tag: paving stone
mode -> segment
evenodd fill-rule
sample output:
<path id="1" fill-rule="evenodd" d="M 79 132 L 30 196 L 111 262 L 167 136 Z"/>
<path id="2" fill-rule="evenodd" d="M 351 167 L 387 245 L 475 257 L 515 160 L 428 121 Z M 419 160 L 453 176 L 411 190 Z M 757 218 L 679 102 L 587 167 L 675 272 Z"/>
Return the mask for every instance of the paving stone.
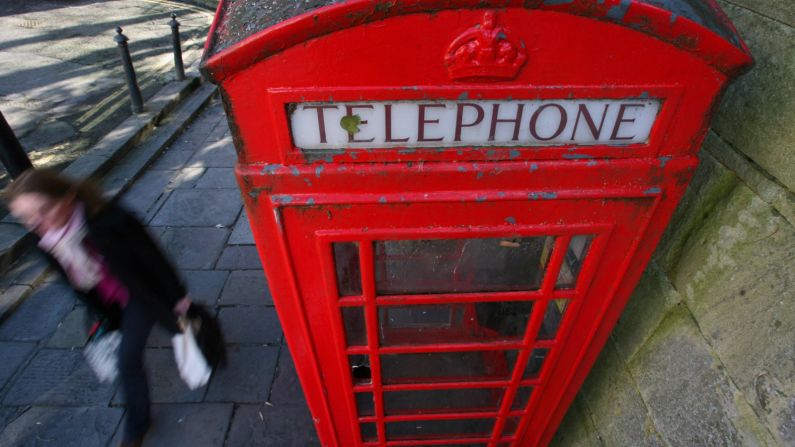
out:
<path id="1" fill-rule="evenodd" d="M 163 154 L 151 165 L 150 170 L 174 170 L 181 169 L 195 153 L 192 149 L 188 149 L 180 150 L 175 142 L 175 144 Z M 193 130 L 194 126 L 191 126 L 191 133 Z"/>
<path id="2" fill-rule="evenodd" d="M 212 194 L 208 194 L 206 190 L 180 189 L 174 190 L 151 222 L 152 226 L 191 226 L 189 227 L 222 225 L 228 227 L 234 224 L 242 207 L 242 203 L 239 192 L 233 189 L 223 190 L 214 190 Z"/>
<path id="3" fill-rule="evenodd" d="M 234 170 L 231 168 L 208 168 L 196 184 L 196 188 L 217 188 L 215 189 L 228 188 L 237 189 L 238 187 L 237 181 L 235 177 Z"/>
<path id="4" fill-rule="evenodd" d="M 261 306 L 240 306 L 238 307 L 222 308 L 219 312 L 219 317 L 227 343 L 263 344 L 267 343 L 272 344 L 281 342 L 281 327 L 276 312 L 273 308 Z"/>
<path id="5" fill-rule="evenodd" d="M 0 326 L 0 340 L 27 341 L 37 341 L 47 338 L 54 332 L 58 325 L 75 304 L 75 296 L 71 288 L 62 284 L 52 283 L 43 285 L 32 292 L 31 296 L 24 300 Z"/>
<path id="6" fill-rule="evenodd" d="M 19 416 L 24 413 L 24 411 L 28 409 L 28 407 L 12 407 L 0 406 L 0 433 L 2 433 L 3 429 Z"/>
<path id="7" fill-rule="evenodd" d="M 228 347 L 228 365 L 216 371 L 211 379 L 205 401 L 214 401 L 244 403 L 264 403 L 268 398 L 276 367 L 279 347 L 270 347 L 259 346 L 255 347 Z"/>
<path id="8" fill-rule="evenodd" d="M 151 411 L 152 425 L 143 442 L 143 447 L 221 447 L 225 446 L 224 439 L 230 423 L 233 411 L 233 404 L 211 403 L 188 403 L 186 404 L 153 404 Z M 121 440 L 122 430 L 118 430 L 110 446 L 117 446 Z"/>
<path id="9" fill-rule="evenodd" d="M 228 242 L 231 245 L 253 245 L 255 243 L 249 221 L 246 214 L 245 209 L 241 214 L 236 223 Z"/>
<path id="10" fill-rule="evenodd" d="M 88 332 L 95 319 L 85 306 L 76 306 L 58 326 L 55 332 L 48 341 L 47 346 L 53 348 L 66 348 L 75 347 L 82 348 L 86 343 L 88 339 Z"/>
<path id="11" fill-rule="evenodd" d="M 236 156 L 231 137 L 228 137 L 208 144 L 198 149 L 195 154 L 187 164 L 191 167 L 233 167 L 236 162 Z"/>
<path id="12" fill-rule="evenodd" d="M 667 444 L 687 446 L 696 445 L 775 445 L 770 435 L 757 419 L 753 411 L 726 374 L 724 369 L 713 355 L 686 307 L 678 305 L 661 324 L 652 337 L 629 365 L 629 371 L 635 379 L 643 399 L 651 410 L 654 425 Z M 603 410 L 594 408 L 594 413 Z"/>
<path id="13" fill-rule="evenodd" d="M 211 306 L 216 305 L 219 295 L 225 284 L 229 275 L 229 271 L 219 270 L 183 270 L 181 273 L 186 281 L 190 296 L 194 302 Z"/>
<path id="14" fill-rule="evenodd" d="M 2 389 L 17 370 L 28 357 L 36 345 L 32 343 L 8 342 L 0 342 L 0 367 L 0 389 Z"/>
<path id="15" fill-rule="evenodd" d="M 163 229 L 159 236 L 161 244 L 179 269 L 212 269 L 222 251 L 229 232 L 226 228 L 197 228 L 171 227 Z"/>
<path id="16" fill-rule="evenodd" d="M 287 346 L 283 346 L 280 351 L 276 375 L 271 391 L 270 398 L 270 402 L 276 406 L 293 405 L 306 405 L 305 397 L 298 377 L 296 373 L 295 366 Z"/>
<path id="17" fill-rule="evenodd" d="M 296 447 L 308 447 L 320 445 L 311 416 L 306 406 L 294 405 L 288 406 L 250 405 L 241 405 L 235 412 L 229 432 L 227 445 L 231 446 Z"/>
<path id="18" fill-rule="evenodd" d="M 780 445 L 795 445 L 795 344 L 792 337 L 795 332 L 795 278 L 795 228 L 775 210 L 742 184 L 719 205 L 686 245 L 672 281 L 682 295 L 709 344 L 713 348 L 735 384 L 741 389 L 758 414 L 762 415 Z"/>
<path id="19" fill-rule="evenodd" d="M 162 194 L 174 175 L 174 171 L 149 170 L 142 175 L 139 179 L 135 181 L 131 188 L 125 192 L 121 200 L 124 205 L 140 219 L 144 219 L 148 212 Z"/>
<path id="20" fill-rule="evenodd" d="M 43 273 L 50 267 L 42 254 L 37 250 L 30 250 L 22 256 L 3 273 L 3 278 L 0 282 L 0 287 L 6 287 L 11 284 L 18 285 L 36 285 L 41 279 Z"/>
<path id="21" fill-rule="evenodd" d="M 604 445 L 599 439 L 598 433 L 591 422 L 590 414 L 581 402 L 578 397 L 568 409 L 567 413 L 559 426 L 555 435 L 550 443 L 550 447 L 603 447 Z"/>
<path id="22" fill-rule="evenodd" d="M 3 401 L 5 405 L 49 404 L 54 405 L 84 405 L 107 404 L 113 395 L 115 385 L 103 385 L 98 383 L 93 373 L 85 362 L 81 350 L 43 349 L 36 354 L 31 361 L 8 387 L 8 391 Z"/>
<path id="23" fill-rule="evenodd" d="M 0 294 L 0 318 L 13 311 L 18 304 L 22 302 L 32 291 L 32 287 L 25 285 L 13 285 L 4 289 Z"/>
<path id="24" fill-rule="evenodd" d="M 255 246 L 251 245 L 244 245 L 242 246 L 227 246 L 224 250 L 216 266 L 217 269 L 232 270 L 258 270 L 262 268 L 258 252 Z"/>
<path id="25" fill-rule="evenodd" d="M 150 400 L 154 403 L 177 403 L 200 402 L 206 391 L 206 387 L 201 387 L 195 390 L 190 390 L 180 377 L 174 358 L 173 349 L 146 349 L 145 356 L 145 368 L 147 372 L 150 390 Z M 113 399 L 113 405 L 124 405 L 126 401 L 123 391 L 120 386 Z"/>
<path id="26" fill-rule="evenodd" d="M 595 427 L 605 445 L 648 446 L 665 446 L 657 431 L 633 379 L 627 372 L 625 363 L 610 339 L 606 344 L 585 382 L 580 393 L 589 408 L 597 409 L 592 413 L 592 420 Z"/>
<path id="27" fill-rule="evenodd" d="M 193 188 L 206 171 L 206 168 L 199 168 L 187 167 L 181 169 L 177 172 L 169 185 L 169 188 L 174 189 L 179 188 L 186 189 Z"/>
<path id="28" fill-rule="evenodd" d="M 70 408 L 33 407 L 10 423 L 0 435 L 0 445 L 23 447 L 57 446 L 62 447 L 106 447 L 118 427 L 124 411 L 118 408 L 84 407 Z"/>
<path id="29" fill-rule="evenodd" d="M 272 299 L 266 278 L 262 270 L 239 270 L 231 272 L 221 295 L 220 305 L 256 305 L 260 304 L 273 305 Z"/>

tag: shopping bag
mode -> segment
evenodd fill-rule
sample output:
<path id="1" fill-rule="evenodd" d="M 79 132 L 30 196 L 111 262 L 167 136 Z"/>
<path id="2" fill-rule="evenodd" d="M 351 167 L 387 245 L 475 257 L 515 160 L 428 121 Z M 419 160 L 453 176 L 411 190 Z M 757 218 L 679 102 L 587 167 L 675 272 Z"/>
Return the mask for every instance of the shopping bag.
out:
<path id="1" fill-rule="evenodd" d="M 84 356 L 100 383 L 112 383 L 117 378 L 119 373 L 118 366 L 118 352 L 122 337 L 120 331 L 115 330 L 94 334 L 89 341 L 83 351 Z"/>
<path id="2" fill-rule="evenodd" d="M 181 377 L 188 387 L 192 390 L 205 385 L 209 380 L 211 373 L 211 369 L 197 344 L 192 326 L 186 319 L 180 318 L 180 325 L 182 332 L 173 336 L 171 340 L 174 352 L 175 360 Z"/>

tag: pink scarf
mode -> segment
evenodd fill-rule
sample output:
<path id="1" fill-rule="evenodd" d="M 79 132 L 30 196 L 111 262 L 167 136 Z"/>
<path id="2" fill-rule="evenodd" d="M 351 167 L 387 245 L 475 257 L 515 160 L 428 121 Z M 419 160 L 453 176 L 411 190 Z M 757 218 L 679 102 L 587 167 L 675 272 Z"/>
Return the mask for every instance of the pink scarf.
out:
<path id="1" fill-rule="evenodd" d="M 113 275 L 104 259 L 91 247 L 86 238 L 87 230 L 84 217 L 84 208 L 82 204 L 77 204 L 68 222 L 61 228 L 50 230 L 42 236 L 39 242 L 39 247 L 53 255 L 65 271 L 70 282 L 78 291 L 87 292 L 94 288 L 105 304 L 118 303 L 121 307 L 125 307 L 129 299 L 129 293 L 120 281 Z"/>

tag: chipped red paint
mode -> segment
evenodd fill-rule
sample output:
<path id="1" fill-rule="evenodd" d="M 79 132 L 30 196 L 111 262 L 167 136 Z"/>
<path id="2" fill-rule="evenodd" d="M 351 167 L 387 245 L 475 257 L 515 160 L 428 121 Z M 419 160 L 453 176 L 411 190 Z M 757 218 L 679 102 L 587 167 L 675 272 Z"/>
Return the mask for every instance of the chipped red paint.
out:
<path id="1" fill-rule="evenodd" d="M 239 159 L 236 171 L 253 232 L 284 332 L 323 446 L 398 446 L 480 444 L 490 447 L 547 445 L 615 324 L 698 164 L 697 154 L 718 99 L 730 79 L 752 63 L 747 49 L 713 1 L 701 3 L 722 33 L 643 2 L 625 1 L 355 1 L 326 6 L 278 22 L 218 52 L 208 42 L 204 71 L 220 84 Z M 498 99 L 572 99 L 656 98 L 663 101 L 647 143 L 626 145 L 511 147 L 381 148 L 304 152 L 293 145 L 289 122 L 291 104 L 369 101 L 468 101 Z M 420 295 L 380 295 L 376 293 L 373 243 L 380 240 L 507 237 L 548 235 L 556 237 L 539 289 L 493 293 L 451 293 Z M 379 340 L 379 309 L 408 304 L 495 302 L 505 300 L 535 303 L 523 338 L 510 341 L 458 344 L 447 342 L 382 346 Z M 399 353 L 484 350 L 490 354 L 516 348 L 518 367 L 484 381 L 462 379 L 440 384 L 426 381 L 383 383 L 382 356 Z M 390 414 L 385 408 L 384 392 L 483 388 L 498 388 L 504 397 L 496 409 L 454 413 Z M 450 45 L 482 21 L 486 12 L 508 33 L 490 35 L 481 60 L 493 67 L 478 67 L 476 79 L 451 80 L 448 70 Z M 469 419 L 493 419 L 489 433 L 416 439 L 388 437 L 388 428 L 399 422 Z M 361 294 L 354 296 L 338 296 L 332 242 L 358 242 Z M 574 289 L 561 289 L 554 286 L 569 242 L 581 234 L 595 235 Z M 552 340 L 535 339 L 548 305 L 557 298 L 571 301 L 559 332 Z M 365 345 L 347 346 L 341 311 L 360 306 L 366 323 Z M 510 74 L 488 54 L 502 40 L 520 44 L 526 58 Z M 369 354 L 372 382 L 354 384 L 347 356 Z M 524 366 L 536 347 L 550 350 L 539 377 L 522 378 Z M 523 385 L 536 387 L 526 408 L 512 409 L 512 399 Z M 355 393 L 373 393 L 373 414 L 358 415 Z M 375 424 L 375 438 L 363 440 L 359 424 Z M 214 38 L 226 25 L 215 23 L 211 34 Z M 223 5 L 219 7 L 216 23 L 225 21 Z M 682 6 L 691 0 L 667 0 Z M 505 45 L 503 55 L 515 54 Z"/>

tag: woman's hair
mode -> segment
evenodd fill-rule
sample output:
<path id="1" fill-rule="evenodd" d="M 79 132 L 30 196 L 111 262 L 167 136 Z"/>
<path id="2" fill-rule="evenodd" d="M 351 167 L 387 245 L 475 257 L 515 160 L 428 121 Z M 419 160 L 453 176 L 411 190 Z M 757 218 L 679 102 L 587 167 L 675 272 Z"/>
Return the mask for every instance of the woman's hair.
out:
<path id="1" fill-rule="evenodd" d="M 1 194 L 3 200 L 8 204 L 23 193 L 36 193 L 44 195 L 56 200 L 74 197 L 85 206 L 87 215 L 94 215 L 102 209 L 107 203 L 97 186 L 92 181 L 83 181 L 79 182 L 66 178 L 54 170 L 45 168 L 31 169 L 25 171 L 5 188 Z"/>

